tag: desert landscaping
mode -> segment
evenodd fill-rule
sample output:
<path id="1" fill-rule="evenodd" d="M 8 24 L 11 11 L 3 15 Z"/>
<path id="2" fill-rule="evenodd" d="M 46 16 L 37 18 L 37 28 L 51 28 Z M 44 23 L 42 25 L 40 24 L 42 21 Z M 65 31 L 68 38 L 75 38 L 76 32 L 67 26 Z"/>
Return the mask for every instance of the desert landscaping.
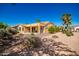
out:
<path id="1" fill-rule="evenodd" d="M 75 28 L 71 26 L 71 14 L 63 14 L 62 19 L 64 24 L 61 26 L 54 25 L 53 23 L 47 22 L 38 22 L 34 24 L 26 25 L 28 24 L 24 25 L 21 25 L 17 26 L 17 25 L 12 27 L 7 25 L 7 24 L 1 22 L 0 25 L 0 55 L 3 56 L 79 56 L 79 45 L 78 47 L 79 41 L 79 28 L 76 27 L 76 30 L 74 31 Z"/>
<path id="2" fill-rule="evenodd" d="M 52 39 L 58 42 L 61 42 L 65 44 L 70 48 L 75 51 L 77 51 L 78 55 L 79 53 L 79 45 L 78 47 L 79 43 L 79 32 L 74 32 L 74 36 L 69 37 L 64 34 L 63 35 L 60 31 L 59 33 L 53 34 L 48 34 L 50 35 L 47 34 L 46 36 L 46 33 L 44 37 L 44 35 L 40 37 L 45 38 Z M 54 36 L 57 36 L 57 38 L 52 37 Z"/>
<path id="3" fill-rule="evenodd" d="M 1 3 L 0 6 L 1 10 L 0 11 L 1 11 L 0 16 L 0 56 L 79 56 L 79 19 L 78 21 L 79 17 L 79 12 L 78 14 L 79 8 L 79 4 L 70 3 L 66 4 L 68 3 Z"/>
<path id="4" fill-rule="evenodd" d="M 12 37 L 8 37 L 8 39 L 6 37 L 6 41 L 4 37 L 3 39 L 4 39 L 3 43 L 4 41 L 3 45 L 0 45 L 0 47 L 2 47 L 0 50 L 1 51 L 0 55 L 5 56 L 78 56 L 79 54 L 79 48 L 78 43 L 79 45 L 79 38 L 78 40 L 79 36 L 79 33 L 78 32 L 74 32 L 74 36 L 70 36 L 70 37 L 67 36 L 61 32 L 57 32 L 59 33 L 51 34 L 42 34 L 44 33 L 40 34 L 21 34 L 13 35 Z M 9 39 L 11 39 L 11 40 L 7 40 Z"/>

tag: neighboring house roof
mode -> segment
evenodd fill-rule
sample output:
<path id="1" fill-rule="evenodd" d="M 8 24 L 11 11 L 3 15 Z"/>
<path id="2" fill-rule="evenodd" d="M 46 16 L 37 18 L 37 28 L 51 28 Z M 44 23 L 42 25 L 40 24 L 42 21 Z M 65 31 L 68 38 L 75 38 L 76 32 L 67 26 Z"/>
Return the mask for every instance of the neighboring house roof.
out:
<path id="1" fill-rule="evenodd" d="M 77 26 L 73 26 L 75 27 L 79 27 L 79 25 L 75 25 Z"/>
<path id="2" fill-rule="evenodd" d="M 75 25 L 77 26 L 72 26 L 72 28 L 79 27 L 79 25 Z"/>

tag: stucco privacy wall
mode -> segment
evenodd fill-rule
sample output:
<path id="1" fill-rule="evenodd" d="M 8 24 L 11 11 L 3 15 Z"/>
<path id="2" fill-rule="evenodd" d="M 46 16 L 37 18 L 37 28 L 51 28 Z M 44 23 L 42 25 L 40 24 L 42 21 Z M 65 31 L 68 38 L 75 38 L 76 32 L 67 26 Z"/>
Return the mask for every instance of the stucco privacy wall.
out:
<path id="1" fill-rule="evenodd" d="M 73 26 L 72 29 L 72 31 L 79 31 L 79 26 Z"/>
<path id="2" fill-rule="evenodd" d="M 79 30 L 79 26 L 78 26 L 74 28 L 75 31 Z"/>

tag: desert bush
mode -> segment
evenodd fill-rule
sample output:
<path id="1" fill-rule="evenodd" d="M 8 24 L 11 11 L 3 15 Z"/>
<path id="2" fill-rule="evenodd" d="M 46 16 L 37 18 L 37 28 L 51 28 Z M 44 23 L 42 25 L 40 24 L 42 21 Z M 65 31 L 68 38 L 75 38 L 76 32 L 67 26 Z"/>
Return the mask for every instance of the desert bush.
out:
<path id="1" fill-rule="evenodd" d="M 31 44 L 32 46 L 33 44 L 33 47 L 37 48 L 38 46 L 39 48 L 42 43 L 39 37 L 31 36 L 33 37 L 31 37 L 28 39 Z"/>
<path id="2" fill-rule="evenodd" d="M 4 33 L 7 32 L 3 29 L 0 29 L 0 38 L 3 37 L 4 37 Z"/>
<path id="3" fill-rule="evenodd" d="M 52 26 L 48 28 L 49 33 L 53 33 L 60 32 L 60 28 L 56 26 Z"/>
<path id="4" fill-rule="evenodd" d="M 13 28 L 8 28 L 7 31 L 12 34 L 14 35 L 15 34 L 19 33 L 19 31 L 17 29 Z"/>
<path id="5" fill-rule="evenodd" d="M 68 36 L 73 36 L 73 33 L 71 31 L 67 30 L 65 30 L 64 33 Z"/>
<path id="6" fill-rule="evenodd" d="M 2 39 L 6 38 L 6 39 L 11 36 L 12 36 L 12 34 L 8 32 L 4 29 L 0 29 L 0 38 Z"/>
<path id="7" fill-rule="evenodd" d="M 0 47 L 1 47 L 0 52 L 5 49 L 5 48 L 10 46 L 12 41 L 14 40 L 13 35 L 14 33 L 10 31 L 7 29 L 0 29 L 0 44 L 1 42 Z"/>
<path id="8" fill-rule="evenodd" d="M 35 47 L 40 47 L 42 43 L 40 38 L 38 37 L 31 37 L 32 40 L 28 40 L 32 43 L 30 44 L 33 44 L 33 48 L 34 47 L 37 48 Z"/>
<path id="9" fill-rule="evenodd" d="M 4 39 L 5 37 L 6 39 L 12 36 L 13 35 L 18 33 L 16 30 L 15 28 L 15 30 L 11 29 L 0 29 L 0 38 Z"/>
<path id="10" fill-rule="evenodd" d="M 58 38 L 58 36 L 56 35 L 51 36 L 54 38 Z"/>

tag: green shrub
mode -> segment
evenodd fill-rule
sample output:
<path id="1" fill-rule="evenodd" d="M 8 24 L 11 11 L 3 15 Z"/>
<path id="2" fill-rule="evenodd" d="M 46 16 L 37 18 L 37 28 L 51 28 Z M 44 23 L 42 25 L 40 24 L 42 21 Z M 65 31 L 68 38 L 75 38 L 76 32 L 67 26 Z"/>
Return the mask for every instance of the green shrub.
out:
<path id="1" fill-rule="evenodd" d="M 2 22 L 0 22 L 0 29 L 5 29 L 9 26 L 8 25 Z"/>
<path id="2" fill-rule="evenodd" d="M 73 33 L 71 31 L 65 30 L 64 33 L 68 36 L 73 36 Z"/>
<path id="3" fill-rule="evenodd" d="M 60 32 L 60 28 L 56 26 L 52 26 L 48 28 L 49 33 L 53 33 Z"/>
<path id="4" fill-rule="evenodd" d="M 55 28 L 51 27 L 48 29 L 49 33 L 54 33 L 54 29 Z"/>

